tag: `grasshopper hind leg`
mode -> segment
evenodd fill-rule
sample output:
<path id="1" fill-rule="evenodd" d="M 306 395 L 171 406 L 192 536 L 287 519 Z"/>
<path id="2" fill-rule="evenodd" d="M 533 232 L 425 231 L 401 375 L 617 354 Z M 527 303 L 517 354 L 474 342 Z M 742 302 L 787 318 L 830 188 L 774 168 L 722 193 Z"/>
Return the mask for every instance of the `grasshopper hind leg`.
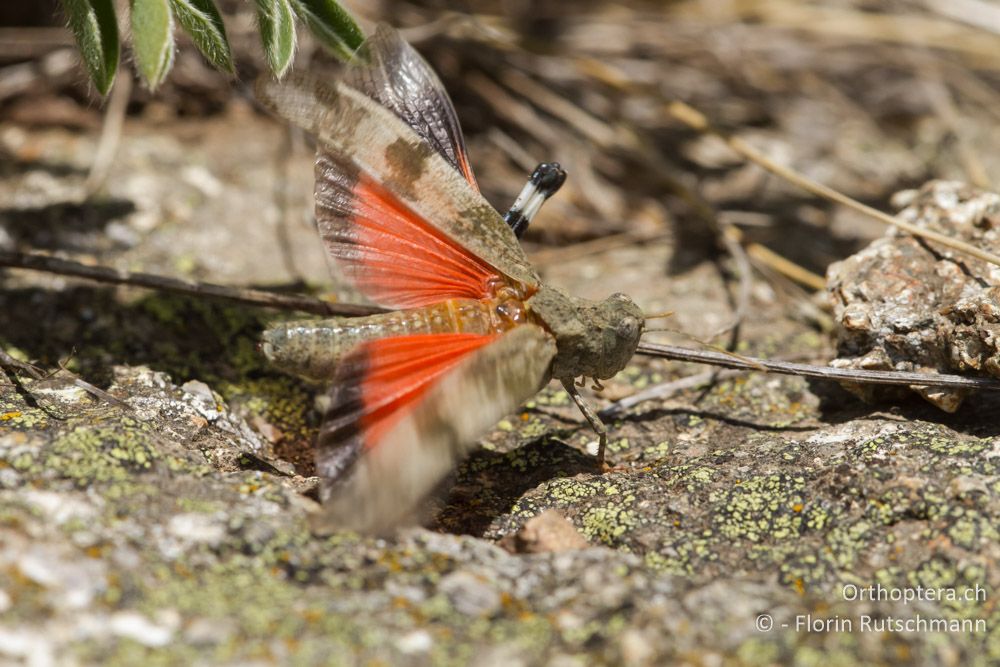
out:
<path id="1" fill-rule="evenodd" d="M 592 428 L 598 436 L 599 443 L 597 456 L 596 459 L 598 467 L 603 471 L 607 471 L 610 469 L 606 462 L 607 434 L 607 429 L 605 425 L 593 409 L 580 394 L 572 379 L 561 380 L 563 386 Z"/>
<path id="2" fill-rule="evenodd" d="M 520 239 L 545 201 L 561 188 L 566 178 L 566 173 L 557 162 L 539 164 L 534 171 L 514 203 L 504 217 L 505 222 L 513 231 L 516 237 Z"/>

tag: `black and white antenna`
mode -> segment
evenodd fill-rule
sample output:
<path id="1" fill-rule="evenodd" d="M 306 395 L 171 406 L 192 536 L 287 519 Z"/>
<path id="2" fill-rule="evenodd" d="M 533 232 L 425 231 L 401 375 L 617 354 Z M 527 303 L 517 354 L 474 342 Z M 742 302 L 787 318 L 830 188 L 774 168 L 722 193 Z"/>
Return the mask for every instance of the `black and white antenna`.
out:
<path id="1" fill-rule="evenodd" d="M 562 186 L 566 178 L 566 173 L 557 162 L 539 164 L 531 175 L 528 181 L 516 199 L 513 205 L 505 215 L 504 220 L 514 232 L 516 237 L 520 238 L 528 227 L 531 221 L 541 208 L 542 204 Z"/>

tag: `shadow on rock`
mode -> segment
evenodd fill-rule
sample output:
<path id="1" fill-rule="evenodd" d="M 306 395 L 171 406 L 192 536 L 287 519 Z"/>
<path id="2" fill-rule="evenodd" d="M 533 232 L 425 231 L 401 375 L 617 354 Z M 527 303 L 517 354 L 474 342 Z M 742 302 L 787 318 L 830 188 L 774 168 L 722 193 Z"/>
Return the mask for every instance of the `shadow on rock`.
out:
<path id="1" fill-rule="evenodd" d="M 755 430 L 769 432 L 805 432 L 815 430 L 815 425 L 777 425 L 752 421 L 731 416 L 721 412 L 688 408 L 655 408 L 642 412 L 637 412 L 627 417 L 631 423 L 638 423 L 679 416 L 688 417 L 694 417 L 721 422 L 734 427 L 751 428 Z"/>
<path id="2" fill-rule="evenodd" d="M 872 418 L 910 422 L 920 421 L 942 425 L 965 434 L 985 438 L 1000 435 L 1000 424 L 996 420 L 984 419 L 981 416 L 1000 414 L 1000 394 L 985 392 L 976 393 L 969 396 L 955 413 L 947 413 L 930 404 L 905 387 L 899 387 L 899 392 L 885 392 L 882 400 L 874 403 L 867 403 L 844 389 L 837 382 L 809 379 L 810 391 L 820 399 L 819 406 L 820 420 L 832 424 L 839 424 L 861 419 Z"/>
<path id="3" fill-rule="evenodd" d="M 527 491 L 550 479 L 597 472 L 594 458 L 555 439 L 542 438 L 508 453 L 485 450 L 477 450 L 459 468 L 454 482 L 443 501 L 443 506 L 431 525 L 432 529 L 455 534 L 464 534 L 481 537 L 497 518 L 508 513 Z"/>
<path id="4" fill-rule="evenodd" d="M 61 363 L 93 385 L 106 389 L 114 379 L 114 365 L 143 366 L 168 374 L 178 386 L 193 380 L 204 382 L 234 408 L 250 417 L 254 426 L 272 442 L 278 455 L 294 464 L 302 475 L 312 474 L 312 443 L 318 424 L 312 401 L 316 388 L 270 368 L 256 348 L 261 330 L 278 315 L 266 310 L 168 294 L 148 293 L 130 304 L 117 300 L 113 288 L 76 287 L 60 291 L 34 289 L 0 290 L 0 312 L 4 317 L 0 329 L 0 346 L 8 350 L 15 348 L 45 369 L 57 369 Z"/>
<path id="5" fill-rule="evenodd" d="M 107 224 L 135 212 L 136 208 L 132 201 L 123 199 L 109 199 L 84 203 L 61 202 L 33 208 L 0 210 L 0 223 L 16 245 L 24 244 L 34 248 L 60 250 L 91 250 L 101 248 L 111 243 L 103 231 Z"/>
<path id="6" fill-rule="evenodd" d="M 270 315 L 266 311 L 205 300 L 165 294 L 147 294 L 129 304 L 118 301 L 112 288 L 75 287 L 60 291 L 30 288 L 0 291 L 0 309 L 4 315 L 0 344 L 15 346 L 42 365 L 51 367 L 69 358 L 76 369 L 97 384 L 110 380 L 110 366 L 114 364 L 143 365 L 169 373 L 178 383 L 193 379 L 209 380 L 215 378 L 237 379 L 250 373 L 269 372 L 265 361 L 256 351 L 256 342 Z"/>

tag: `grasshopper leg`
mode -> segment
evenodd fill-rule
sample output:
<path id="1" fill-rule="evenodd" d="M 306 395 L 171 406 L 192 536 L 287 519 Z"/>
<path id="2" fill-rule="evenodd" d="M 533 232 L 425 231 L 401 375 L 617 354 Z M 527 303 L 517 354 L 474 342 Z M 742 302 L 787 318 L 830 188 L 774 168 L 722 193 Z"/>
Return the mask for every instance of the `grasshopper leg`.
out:
<path id="1" fill-rule="evenodd" d="M 604 424 L 593 409 L 584 399 L 580 394 L 572 379 L 567 380 L 561 380 L 563 386 L 598 436 L 599 442 L 597 457 L 597 464 L 603 470 L 608 468 L 606 463 L 605 456 L 607 444 L 607 430 Z"/>
<path id="2" fill-rule="evenodd" d="M 539 164 L 529 178 L 527 183 L 508 212 L 504 215 L 504 220 L 513 231 L 517 238 L 521 238 L 523 234 L 543 203 L 557 191 L 564 184 L 566 177 L 566 173 L 557 162 Z"/>

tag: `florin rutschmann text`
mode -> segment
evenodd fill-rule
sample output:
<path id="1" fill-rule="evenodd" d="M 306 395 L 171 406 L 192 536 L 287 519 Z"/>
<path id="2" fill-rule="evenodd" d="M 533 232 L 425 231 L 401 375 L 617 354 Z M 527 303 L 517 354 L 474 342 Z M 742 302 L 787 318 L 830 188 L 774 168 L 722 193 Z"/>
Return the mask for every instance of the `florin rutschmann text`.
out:
<path id="1" fill-rule="evenodd" d="M 791 627 L 797 632 L 845 633 L 859 632 L 866 633 L 871 632 L 878 633 L 893 632 L 922 633 L 941 632 L 975 634 L 987 634 L 987 625 L 985 619 L 930 617 L 918 614 L 912 617 L 878 616 L 867 614 L 862 614 L 855 618 L 840 616 L 830 616 L 822 617 L 809 614 L 802 614 L 794 616 L 794 623 L 781 623 L 782 627 Z"/>
<path id="2" fill-rule="evenodd" d="M 806 633 L 886 633 L 950 633 L 987 634 L 988 628 L 986 618 L 954 617 L 946 614 L 934 615 L 933 604 L 939 602 L 965 604 L 976 606 L 987 601 L 987 590 L 979 584 L 966 588 L 943 587 L 888 587 L 880 584 L 870 585 L 844 584 L 841 589 L 842 599 L 847 602 L 877 603 L 919 604 L 920 613 L 908 615 L 877 613 L 868 613 L 845 615 L 830 615 L 798 614 L 784 622 L 768 613 L 757 614 L 755 628 L 761 632 L 768 632 L 777 627 Z"/>

